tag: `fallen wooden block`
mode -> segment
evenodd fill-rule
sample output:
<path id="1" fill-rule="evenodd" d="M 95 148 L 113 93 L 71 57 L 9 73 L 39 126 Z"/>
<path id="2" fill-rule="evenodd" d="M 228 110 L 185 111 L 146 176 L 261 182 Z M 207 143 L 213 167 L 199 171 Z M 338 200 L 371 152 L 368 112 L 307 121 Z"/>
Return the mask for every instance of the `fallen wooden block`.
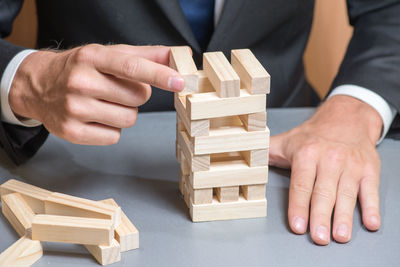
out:
<path id="1" fill-rule="evenodd" d="M 85 247 L 92 255 L 101 265 L 106 265 L 118 262 L 121 260 L 121 247 L 117 240 L 113 239 L 111 243 L 112 244 L 108 246 L 100 245 L 84 245 Z"/>
<path id="2" fill-rule="evenodd" d="M 30 239 L 24 236 L 17 241 L 12 245 L 0 254 L 0 267 L 24 267 L 33 265 L 37 260 L 41 258 L 43 254 L 43 250 L 40 241 L 35 241 Z"/>
<path id="3" fill-rule="evenodd" d="M 114 238 L 114 229 L 111 220 L 65 216 L 40 214 L 35 216 L 32 223 L 32 240 L 80 244 L 87 245 L 99 245 L 110 246 L 112 241 Z"/>
<path id="4" fill-rule="evenodd" d="M 248 90 L 250 94 L 268 94 L 270 91 L 270 76 L 266 70 L 256 58 L 252 52 L 248 49 L 240 49 L 236 50 L 231 50 L 231 64 L 241 80 L 242 87 Z"/>
<path id="5" fill-rule="evenodd" d="M 239 77 L 236 73 L 231 65 L 222 52 L 209 52 L 203 54 L 203 68 L 219 97 L 223 98 L 234 97 L 238 97 L 240 94 L 240 81 Z"/>
<path id="6" fill-rule="evenodd" d="M 111 220 L 114 228 L 121 224 L 121 208 L 113 206 L 100 202 L 59 193 L 52 193 L 45 201 L 45 214 L 58 215 L 68 216 L 83 217 L 91 218 L 106 219 Z"/>
<path id="7" fill-rule="evenodd" d="M 0 187 L 0 192 L 1 196 L 13 193 L 20 193 L 35 213 L 44 213 L 44 202 L 47 198 L 52 192 L 32 185 L 25 183 L 19 181 L 14 179 L 11 179 L 4 183 Z"/>
<path id="8" fill-rule="evenodd" d="M 115 238 L 119 243 L 121 246 L 121 252 L 129 251 L 130 250 L 139 248 L 139 232 L 132 222 L 130 220 L 122 210 L 121 212 L 121 223 L 115 230 Z M 117 207 L 118 207 L 118 205 L 115 201 L 114 199 L 110 198 L 111 199 L 107 199 L 100 201 L 100 202 Z"/>
<path id="9" fill-rule="evenodd" d="M 32 221 L 35 215 L 33 211 L 23 198 L 19 193 L 13 193 L 11 194 L 4 195 L 1 197 L 2 203 L 2 213 L 8 220 L 13 227 L 20 236 L 23 236 L 30 233 L 31 225 L 32 225 Z"/>
<path id="10" fill-rule="evenodd" d="M 197 72 L 197 68 L 193 60 L 192 56 L 190 52 L 189 47 L 185 46 L 181 46 L 179 47 L 171 47 L 170 52 L 169 63 L 170 67 L 178 71 L 183 77 L 185 81 L 185 88 L 178 94 L 186 94 L 196 92 L 198 91 L 199 79 Z"/>

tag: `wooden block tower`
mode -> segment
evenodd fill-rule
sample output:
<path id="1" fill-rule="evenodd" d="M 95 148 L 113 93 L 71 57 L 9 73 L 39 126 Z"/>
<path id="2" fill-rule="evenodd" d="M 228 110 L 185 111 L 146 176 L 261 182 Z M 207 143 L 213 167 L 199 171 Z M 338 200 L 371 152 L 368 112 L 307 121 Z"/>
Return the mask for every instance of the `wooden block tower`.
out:
<path id="1" fill-rule="evenodd" d="M 174 68 L 185 78 L 186 88 L 181 93 L 175 93 L 174 103 L 177 114 L 177 126 L 176 155 L 180 165 L 179 188 L 190 211 L 190 216 L 194 222 L 246 218 L 265 217 L 267 213 L 266 186 L 268 178 L 268 166 L 269 130 L 266 126 L 266 96 L 270 89 L 270 76 L 249 49 L 231 50 L 231 65 L 222 52 L 203 53 L 203 71 L 197 69 L 188 47 L 172 47 L 170 55 L 170 66 Z"/>

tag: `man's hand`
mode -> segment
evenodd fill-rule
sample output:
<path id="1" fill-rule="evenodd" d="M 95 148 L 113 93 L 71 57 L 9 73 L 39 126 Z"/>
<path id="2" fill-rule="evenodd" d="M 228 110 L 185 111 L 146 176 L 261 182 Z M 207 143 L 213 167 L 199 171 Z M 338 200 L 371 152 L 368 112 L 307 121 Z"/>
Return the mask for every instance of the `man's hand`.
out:
<path id="1" fill-rule="evenodd" d="M 331 216 L 333 215 L 332 235 L 335 240 L 342 243 L 348 242 L 351 238 L 354 210 L 358 195 L 361 205 L 363 222 L 367 229 L 374 231 L 380 228 L 379 200 L 378 190 L 379 186 L 380 160 L 376 150 L 376 143 L 380 136 L 382 127 L 382 121 L 378 113 L 369 105 L 349 96 L 334 96 L 325 102 L 309 120 L 294 129 L 271 138 L 270 157 L 270 165 L 285 168 L 291 168 L 291 177 L 289 195 L 288 219 L 291 229 L 298 234 L 305 234 L 309 222 L 311 236 L 314 242 L 321 245 L 329 244 L 331 232 Z"/>
<path id="2" fill-rule="evenodd" d="M 9 102 L 12 110 L 17 116 L 35 119 L 42 122 L 48 131 L 59 137 L 74 143 L 92 145 L 108 145 L 118 142 L 122 128 L 133 126 L 136 120 L 138 107 L 146 102 L 151 96 L 151 85 L 170 91 L 181 91 L 184 86 L 184 80 L 176 71 L 168 67 L 170 49 L 166 47 L 137 47 L 125 45 L 104 46 L 100 45 L 87 45 L 77 48 L 58 53 L 47 51 L 41 51 L 31 54 L 23 61 L 16 74 L 9 95 Z"/>

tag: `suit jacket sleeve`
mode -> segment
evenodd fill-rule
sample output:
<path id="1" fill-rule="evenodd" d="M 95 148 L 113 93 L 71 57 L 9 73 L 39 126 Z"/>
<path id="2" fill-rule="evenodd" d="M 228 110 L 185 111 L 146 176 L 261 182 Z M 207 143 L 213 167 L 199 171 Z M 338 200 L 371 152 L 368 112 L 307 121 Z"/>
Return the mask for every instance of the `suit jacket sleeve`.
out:
<path id="1" fill-rule="evenodd" d="M 354 33 L 349 45 L 347 52 L 334 82 L 332 88 L 346 84 L 355 84 L 374 91 L 381 96 L 400 112 L 400 14 L 400 0 L 347 0 L 348 10 L 351 25 L 354 25 Z"/>
<path id="2" fill-rule="evenodd" d="M 9 123 L 0 122 L 0 146 L 4 149 L 7 154 L 16 164 L 20 164 L 26 161 L 34 155 L 47 138 L 48 133 L 43 126 L 30 128 L 8 124 Z M 15 17 L 21 9 L 22 1 L 12 0 L 0 1 L 0 76 L 0 80 L 5 69 L 10 61 L 16 54 L 24 49 L 24 48 L 13 45 L 2 39 L 11 33 L 12 24 Z"/>

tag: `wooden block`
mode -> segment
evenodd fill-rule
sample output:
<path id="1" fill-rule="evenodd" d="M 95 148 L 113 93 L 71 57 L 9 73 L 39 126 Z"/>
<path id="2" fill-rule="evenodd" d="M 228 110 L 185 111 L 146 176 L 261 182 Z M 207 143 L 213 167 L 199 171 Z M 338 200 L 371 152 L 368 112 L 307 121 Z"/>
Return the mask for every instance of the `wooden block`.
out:
<path id="1" fill-rule="evenodd" d="M 122 221 L 120 225 L 115 229 L 115 239 L 120 243 L 121 247 L 121 252 L 129 251 L 130 250 L 139 248 L 139 232 L 132 222 L 130 220 L 122 210 L 121 212 L 121 217 Z M 100 201 L 106 204 L 118 207 L 118 205 L 113 198 Z"/>
<path id="2" fill-rule="evenodd" d="M 190 187 L 188 180 L 188 176 L 184 176 L 184 200 L 187 207 L 190 208 L 190 201 L 191 197 L 190 192 L 191 194 Z"/>
<path id="3" fill-rule="evenodd" d="M 211 83 L 207 76 L 207 74 L 202 70 L 198 70 L 197 73 L 199 80 L 198 87 L 198 93 L 215 92 L 214 88 Z"/>
<path id="4" fill-rule="evenodd" d="M 241 87 L 247 89 L 250 94 L 268 94 L 270 91 L 270 76 L 266 70 L 256 58 L 252 52 L 248 49 L 241 49 L 237 50 L 231 50 L 231 63 L 233 68 L 241 79 Z"/>
<path id="5" fill-rule="evenodd" d="M 1 196 L 8 194 L 15 193 L 20 193 L 35 213 L 44 213 L 44 201 L 52 192 L 32 185 L 25 183 L 19 181 L 14 179 L 11 179 L 4 183 L 0 187 L 0 192 Z"/>
<path id="6" fill-rule="evenodd" d="M 237 202 L 229 202 L 221 203 L 214 197 L 212 204 L 203 204 L 199 205 L 191 204 L 190 207 L 190 214 L 193 222 L 224 220 L 246 218 L 267 217 L 267 203 L 266 199 L 260 200 L 249 201 L 245 200 L 241 195 Z"/>
<path id="7" fill-rule="evenodd" d="M 181 131 L 178 136 L 178 143 L 182 151 L 190 166 L 192 172 L 207 170 L 209 170 L 210 166 L 210 155 L 193 155 L 191 148 L 190 142 L 186 132 L 182 131 Z"/>
<path id="8" fill-rule="evenodd" d="M 177 112 L 177 117 L 182 125 L 179 125 L 180 128 L 183 125 L 186 130 L 189 134 L 191 136 L 205 136 L 209 134 L 210 122 L 208 119 L 196 120 L 190 120 L 186 112 L 185 107 L 185 103 L 186 101 L 184 97 L 180 97 L 175 92 L 174 99 L 174 105 Z"/>
<path id="9" fill-rule="evenodd" d="M 188 185 L 188 187 L 190 191 L 191 202 L 195 204 L 203 204 L 212 203 L 213 195 L 213 190 L 212 188 L 198 189 L 193 189 L 189 182 Z"/>
<path id="10" fill-rule="evenodd" d="M 43 253 L 43 249 L 40 241 L 36 241 L 32 240 L 27 237 L 23 236 L 17 241 L 12 245 L 0 254 L 0 267 L 24 267 L 33 265 L 34 263 L 42 257 Z"/>
<path id="11" fill-rule="evenodd" d="M 268 179 L 268 166 L 254 167 L 249 167 L 247 163 L 243 160 L 230 160 L 226 161 L 211 162 L 210 169 L 209 171 L 192 172 L 189 177 L 190 182 L 195 189 L 206 188 L 211 188 L 227 186 L 236 186 L 250 184 L 263 184 L 267 183 Z"/>
<path id="12" fill-rule="evenodd" d="M 190 167 L 187 160 L 186 159 L 182 151 L 181 152 L 181 158 L 180 156 L 181 160 L 180 164 L 181 170 L 183 175 L 189 175 L 190 173 Z"/>
<path id="13" fill-rule="evenodd" d="M 267 127 L 265 131 L 248 132 L 241 126 L 233 126 L 231 127 L 225 127 L 213 129 L 210 130 L 209 136 L 201 136 L 192 138 L 191 146 L 191 150 L 194 155 L 200 155 L 216 153 L 236 151 L 245 151 L 259 149 L 264 149 L 268 148 L 269 144 L 269 130 Z"/>
<path id="14" fill-rule="evenodd" d="M 2 203 L 2 213 L 8 220 L 13 227 L 20 236 L 23 236 L 30 233 L 33 218 L 35 215 L 33 211 L 23 198 L 19 193 L 13 193 L 11 194 L 4 195 L 1 197 Z"/>
<path id="15" fill-rule="evenodd" d="M 203 54 L 203 68 L 215 90 L 219 97 L 225 98 L 230 97 L 238 97 L 240 94 L 240 81 L 239 77 L 236 73 L 231 65 L 222 52 L 209 52 Z"/>
<path id="16" fill-rule="evenodd" d="M 221 187 L 215 188 L 216 196 L 219 202 L 233 202 L 238 201 L 239 195 L 239 186 L 232 186 L 230 187 Z M 193 203 L 196 204 L 198 203 Z"/>
<path id="17" fill-rule="evenodd" d="M 229 116 L 247 114 L 265 111 L 266 107 L 266 95 L 251 95 L 243 88 L 240 92 L 240 97 L 224 98 L 219 98 L 216 92 L 196 94 L 186 96 L 186 111 L 190 120 L 196 120 Z"/>
<path id="18" fill-rule="evenodd" d="M 266 129 L 267 114 L 265 110 L 263 112 L 241 115 L 239 116 L 244 126 L 247 131 L 261 131 Z"/>
<path id="19" fill-rule="evenodd" d="M 45 201 L 45 214 L 71 216 L 92 218 L 105 219 L 111 220 L 114 228 L 118 226 L 121 222 L 121 208 L 113 206 L 96 201 L 86 199 L 68 195 L 60 193 L 52 193 Z"/>
<path id="20" fill-rule="evenodd" d="M 215 128 L 231 126 L 242 126 L 243 124 L 240 119 L 239 116 L 226 116 L 228 117 L 224 117 L 214 118 L 210 119 L 210 128 Z"/>
<path id="21" fill-rule="evenodd" d="M 114 232 L 111 220 L 65 216 L 39 214 L 34 217 L 32 224 L 32 240 L 69 243 L 91 245 L 101 245 L 110 246 L 112 241 L 114 238 Z"/>
<path id="22" fill-rule="evenodd" d="M 189 48 L 190 47 L 182 46 L 180 47 L 171 47 L 170 54 L 169 63 L 170 67 L 178 71 L 183 77 L 185 81 L 185 88 L 178 94 L 186 94 L 191 93 L 199 91 L 198 90 L 199 79 L 197 73 L 197 68 L 194 62 L 191 54 Z"/>
<path id="23" fill-rule="evenodd" d="M 258 200 L 265 199 L 266 195 L 266 184 L 260 184 L 256 185 L 248 185 L 242 186 L 242 191 L 243 195 L 246 200 Z"/>
<path id="24" fill-rule="evenodd" d="M 241 153 L 243 157 L 247 163 L 250 167 L 264 166 L 268 166 L 268 156 L 269 150 L 267 149 L 257 149 L 259 150 L 242 151 Z"/>
<path id="25" fill-rule="evenodd" d="M 102 265 L 106 265 L 118 262 L 121 260 L 121 247 L 119 243 L 114 239 L 113 239 L 111 243 L 112 244 L 108 246 L 98 245 L 84 245 L 86 248 L 98 262 Z"/>
<path id="26" fill-rule="evenodd" d="M 187 175 L 183 175 L 182 171 L 180 171 L 179 177 L 178 188 L 179 186 L 179 191 L 183 196 L 184 194 L 184 186 L 185 176 L 189 176 Z"/>

